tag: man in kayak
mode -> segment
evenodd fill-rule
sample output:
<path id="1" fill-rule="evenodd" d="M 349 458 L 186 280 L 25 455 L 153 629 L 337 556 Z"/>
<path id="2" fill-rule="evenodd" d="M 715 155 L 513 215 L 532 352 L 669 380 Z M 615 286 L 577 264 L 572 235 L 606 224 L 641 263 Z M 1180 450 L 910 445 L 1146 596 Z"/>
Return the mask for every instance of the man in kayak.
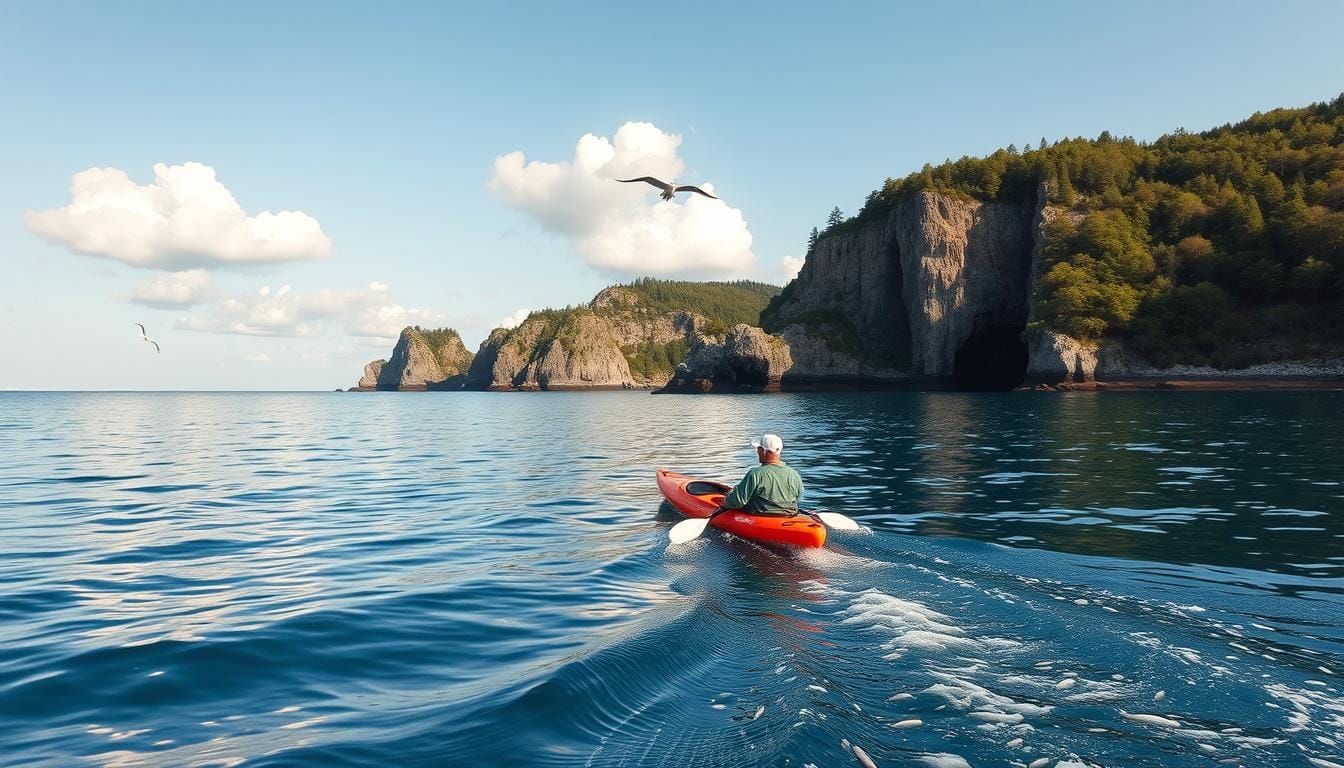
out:
<path id="1" fill-rule="evenodd" d="M 781 460 L 783 446 L 781 437 L 773 434 L 765 434 L 758 440 L 751 443 L 756 449 L 760 464 L 748 471 L 744 477 L 726 496 L 718 511 L 740 509 L 752 514 L 765 515 L 796 515 L 799 510 L 798 504 L 803 491 L 803 485 L 800 474 Z"/>

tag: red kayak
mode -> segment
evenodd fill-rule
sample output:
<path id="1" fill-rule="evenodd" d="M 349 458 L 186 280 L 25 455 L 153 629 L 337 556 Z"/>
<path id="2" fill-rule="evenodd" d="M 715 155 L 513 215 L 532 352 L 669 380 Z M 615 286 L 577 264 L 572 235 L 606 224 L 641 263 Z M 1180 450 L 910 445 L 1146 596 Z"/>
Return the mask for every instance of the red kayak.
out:
<path id="1" fill-rule="evenodd" d="M 710 526 L 749 540 L 806 547 L 822 547 L 826 539 L 826 527 L 806 513 L 793 516 L 757 515 L 735 510 L 722 513 L 709 521 Z M 731 486 L 716 482 L 701 480 L 659 468 L 656 473 L 659 490 L 672 506 L 688 518 L 707 518 L 719 507 Z"/>

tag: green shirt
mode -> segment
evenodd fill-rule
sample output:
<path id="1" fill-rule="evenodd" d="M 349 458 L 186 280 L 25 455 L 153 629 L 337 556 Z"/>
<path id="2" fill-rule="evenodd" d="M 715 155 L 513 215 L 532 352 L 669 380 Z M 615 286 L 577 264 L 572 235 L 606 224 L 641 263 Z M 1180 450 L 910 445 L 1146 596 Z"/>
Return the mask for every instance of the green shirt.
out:
<path id="1" fill-rule="evenodd" d="M 792 514 L 798 512 L 798 503 L 803 491 L 803 484 L 799 473 L 781 462 L 776 464 L 763 464 L 750 469 L 742 480 L 726 495 L 722 506 L 728 509 L 740 509 L 755 514 Z"/>

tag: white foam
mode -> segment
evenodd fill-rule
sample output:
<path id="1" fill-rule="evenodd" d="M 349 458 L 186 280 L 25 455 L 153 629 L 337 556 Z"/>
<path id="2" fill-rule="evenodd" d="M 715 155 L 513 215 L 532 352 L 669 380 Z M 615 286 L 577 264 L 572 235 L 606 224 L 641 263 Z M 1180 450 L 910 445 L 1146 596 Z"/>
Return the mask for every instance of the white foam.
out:
<path id="1" fill-rule="evenodd" d="M 1132 721 L 1152 725 L 1174 728 L 1180 728 L 1181 724 L 1178 721 L 1157 715 L 1140 713 L 1131 714 L 1121 710 L 1120 712 L 1121 716 Z"/>
<path id="2" fill-rule="evenodd" d="M 920 756 L 920 760 L 933 768 L 971 768 L 968 762 L 962 757 L 958 755 L 950 753 L 929 753 Z"/>
<path id="3" fill-rule="evenodd" d="M 923 721 L 919 719 L 907 719 L 892 724 L 891 728 L 904 729 L 919 727 L 923 725 Z"/>
<path id="4" fill-rule="evenodd" d="M 846 611 L 849 615 L 841 623 L 855 625 L 887 634 L 888 638 L 880 647 L 888 653 L 883 657 L 889 660 L 899 659 L 911 652 L 926 654 L 954 651 L 960 653 L 974 653 L 988 650 L 1019 647 L 1020 643 L 1002 638 L 971 637 L 965 629 L 956 625 L 950 617 L 921 604 L 887 595 L 876 589 L 869 589 L 857 596 Z"/>
<path id="5" fill-rule="evenodd" d="M 1043 715 L 1051 711 L 1054 707 L 1036 705 L 1017 701 L 1011 698 L 991 691 L 979 685 L 954 675 L 943 672 L 933 671 L 932 676 L 940 682 L 926 688 L 923 693 L 939 696 L 956 709 L 965 710 L 975 709 L 1018 713 L 1026 717 Z"/>
<path id="6" fill-rule="evenodd" d="M 992 723 L 1011 724 L 1016 724 L 1022 722 L 1024 718 L 1020 713 L 1007 713 L 987 711 L 977 711 L 969 713 L 969 717 Z"/>

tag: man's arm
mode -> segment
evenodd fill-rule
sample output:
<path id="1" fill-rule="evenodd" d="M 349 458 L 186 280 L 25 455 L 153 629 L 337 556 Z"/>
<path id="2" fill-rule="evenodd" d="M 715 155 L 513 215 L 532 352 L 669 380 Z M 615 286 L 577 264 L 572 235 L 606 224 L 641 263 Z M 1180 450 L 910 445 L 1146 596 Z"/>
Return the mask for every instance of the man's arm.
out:
<path id="1" fill-rule="evenodd" d="M 755 493 L 757 484 L 754 473 L 748 472 L 746 476 L 727 494 L 719 509 L 740 509 L 745 507 Z"/>

